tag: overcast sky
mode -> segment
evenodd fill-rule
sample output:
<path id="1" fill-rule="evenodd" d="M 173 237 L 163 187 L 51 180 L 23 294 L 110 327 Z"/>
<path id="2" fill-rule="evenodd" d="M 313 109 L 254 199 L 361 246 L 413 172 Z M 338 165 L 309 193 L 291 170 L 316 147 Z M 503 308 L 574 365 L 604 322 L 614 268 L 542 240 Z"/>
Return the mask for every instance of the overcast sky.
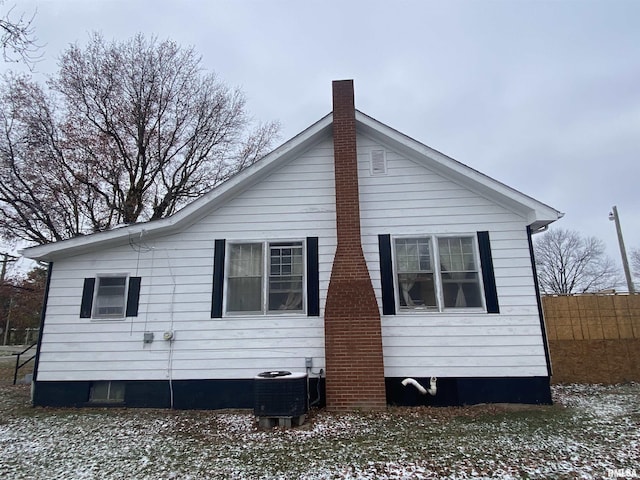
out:
<path id="1" fill-rule="evenodd" d="M 85 44 L 91 31 L 100 31 L 108 39 L 125 40 L 139 32 L 172 39 L 185 46 L 193 45 L 203 58 L 203 65 L 230 85 L 241 87 L 247 96 L 249 111 L 259 120 L 280 120 L 283 142 L 331 111 L 331 80 L 354 78 L 357 108 L 389 126 L 565 213 L 556 225 L 605 240 L 608 254 L 620 263 L 614 223 L 607 219 L 612 205 L 618 206 L 627 249 L 640 248 L 640 52 L 640 1 L 346 1 L 285 1 L 45 0 L 16 0 L 16 10 L 37 11 L 34 23 L 39 42 L 46 44 L 43 61 L 37 66 L 40 76 L 56 73 L 58 55 L 71 43 Z"/>

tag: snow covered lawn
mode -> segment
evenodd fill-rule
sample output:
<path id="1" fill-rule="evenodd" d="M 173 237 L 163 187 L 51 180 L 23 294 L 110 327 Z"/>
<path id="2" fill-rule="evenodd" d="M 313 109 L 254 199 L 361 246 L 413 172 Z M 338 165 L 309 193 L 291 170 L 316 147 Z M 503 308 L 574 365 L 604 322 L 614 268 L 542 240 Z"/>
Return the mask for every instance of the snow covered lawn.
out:
<path id="1" fill-rule="evenodd" d="M 315 411 L 302 428 L 259 431 L 250 412 L 179 411 L 127 409 L 35 409 L 28 406 L 28 387 L 4 385 L 0 386 L 0 477 L 7 480 L 94 479 L 256 479 L 260 478 L 307 479 L 550 478 L 640 478 L 640 384 L 609 386 L 574 385 L 554 387 L 555 406 L 488 405 L 460 408 L 391 408 L 383 413 L 341 415 Z"/>

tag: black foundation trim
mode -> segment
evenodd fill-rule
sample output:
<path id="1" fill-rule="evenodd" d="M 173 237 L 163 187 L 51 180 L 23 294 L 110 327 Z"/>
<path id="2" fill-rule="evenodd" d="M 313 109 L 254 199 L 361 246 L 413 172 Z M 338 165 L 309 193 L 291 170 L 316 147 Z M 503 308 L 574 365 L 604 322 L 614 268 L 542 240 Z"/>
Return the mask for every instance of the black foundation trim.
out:
<path id="1" fill-rule="evenodd" d="M 385 377 L 387 404 L 401 406 L 459 406 L 486 403 L 552 404 L 549 377 L 538 377 L 438 378 L 436 396 L 423 395 L 412 385 L 403 386 L 401 377 L 395 378 Z M 137 408 L 171 408 L 171 392 L 169 382 L 165 380 L 152 381 L 125 381 L 125 402 L 111 405 L 89 402 L 89 395 L 92 381 L 70 381 L 36 381 L 34 389 L 34 405 L 50 407 L 102 407 L 107 406 Z M 254 379 L 221 379 L 217 380 L 186 380 L 172 381 L 174 408 L 183 410 L 196 409 L 210 410 L 223 409 L 250 409 L 254 407 Z M 309 378 L 309 397 L 312 402 L 318 398 L 318 378 Z M 320 401 L 317 406 L 325 406 L 325 381 L 320 379 Z M 429 388 L 429 378 L 415 378 L 424 388 Z"/>
<path id="2" fill-rule="evenodd" d="M 218 380 L 174 380 L 170 386 L 168 381 L 125 381 L 125 401 L 112 404 L 89 402 L 92 381 L 47 381 L 35 382 L 33 400 L 34 406 L 53 407 L 103 407 L 107 406 L 135 408 L 171 408 L 171 388 L 173 389 L 174 408 L 184 410 L 195 409 L 216 410 L 214 409 L 254 408 L 254 379 L 222 379 Z M 312 377 L 309 381 L 310 401 L 317 400 L 318 379 Z M 320 406 L 324 406 L 324 381 L 320 382 Z"/>
<path id="3" fill-rule="evenodd" d="M 459 406 L 486 403 L 552 404 L 549 377 L 468 377 L 438 378 L 436 396 L 422 395 L 413 385 L 402 386 L 403 378 L 385 377 L 387 403 L 391 405 L 406 406 L 430 405 L 435 406 Z M 424 388 L 429 388 L 429 377 L 422 378 L 414 377 Z"/>

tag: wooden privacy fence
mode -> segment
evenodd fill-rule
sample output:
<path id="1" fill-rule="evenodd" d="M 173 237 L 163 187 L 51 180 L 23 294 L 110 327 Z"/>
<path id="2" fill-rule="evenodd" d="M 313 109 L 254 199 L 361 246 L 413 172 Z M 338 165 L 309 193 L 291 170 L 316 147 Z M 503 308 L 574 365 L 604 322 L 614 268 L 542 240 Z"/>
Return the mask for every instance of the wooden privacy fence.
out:
<path id="1" fill-rule="evenodd" d="M 543 296 L 542 300 L 553 371 L 553 383 L 615 383 L 633 381 L 640 381 L 640 294 L 583 294 L 581 295 Z"/>

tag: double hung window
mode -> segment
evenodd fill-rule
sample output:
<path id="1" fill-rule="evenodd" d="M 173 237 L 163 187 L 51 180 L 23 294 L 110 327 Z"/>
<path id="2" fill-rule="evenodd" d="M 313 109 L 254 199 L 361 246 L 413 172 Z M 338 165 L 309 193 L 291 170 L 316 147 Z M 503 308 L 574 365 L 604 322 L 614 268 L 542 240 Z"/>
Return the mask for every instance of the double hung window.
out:
<path id="1" fill-rule="evenodd" d="M 226 312 L 233 313 L 300 312 L 304 310 L 303 286 L 304 266 L 303 242 L 274 242 L 232 243 L 229 246 L 227 283 Z"/>
<path id="2" fill-rule="evenodd" d="M 138 315 L 138 311 L 141 281 L 141 277 L 135 277 L 124 274 L 107 274 L 94 277 L 85 278 L 83 285 L 80 310 L 80 318 L 90 318 L 108 320 L 119 320 L 128 317 L 134 317 Z"/>
<path id="3" fill-rule="evenodd" d="M 395 255 L 397 291 L 400 310 L 422 309 L 439 311 L 445 309 L 468 308 L 483 308 L 477 251 L 473 236 L 426 236 L 425 237 L 395 238 Z"/>
<path id="4" fill-rule="evenodd" d="M 124 318 L 126 298 L 126 288 L 127 276 L 105 276 L 97 278 L 97 282 L 96 295 L 94 305 L 94 318 Z"/>

